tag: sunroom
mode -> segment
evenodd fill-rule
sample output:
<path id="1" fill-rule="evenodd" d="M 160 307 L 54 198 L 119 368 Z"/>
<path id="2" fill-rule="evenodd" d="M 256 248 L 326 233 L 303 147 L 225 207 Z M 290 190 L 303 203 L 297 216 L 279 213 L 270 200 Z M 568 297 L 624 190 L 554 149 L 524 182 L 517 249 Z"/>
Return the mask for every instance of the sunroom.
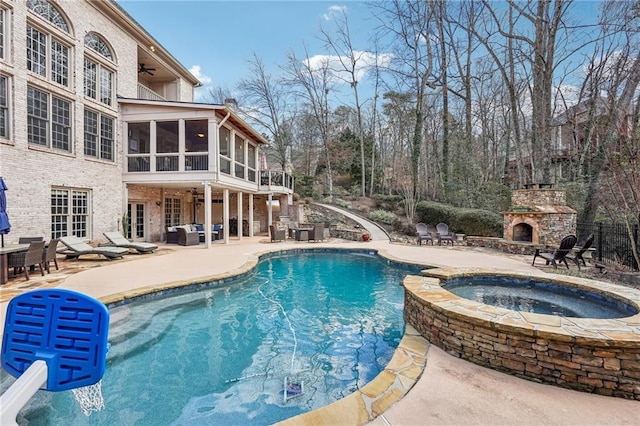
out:
<path id="1" fill-rule="evenodd" d="M 122 148 L 122 168 L 124 199 L 129 239 L 165 240 L 166 228 L 186 224 L 200 224 L 208 230 L 216 223 L 225 229 L 223 241 L 228 242 L 229 237 L 252 236 L 257 233 L 266 231 L 274 219 L 273 200 L 280 200 L 280 204 L 288 205 L 293 191 L 293 178 L 282 171 L 272 171 L 260 168 L 260 146 L 268 143 L 266 139 L 242 120 L 231 106 L 132 99 L 120 99 L 123 141 Z M 204 242 L 207 247 L 212 241 L 207 237 Z"/>

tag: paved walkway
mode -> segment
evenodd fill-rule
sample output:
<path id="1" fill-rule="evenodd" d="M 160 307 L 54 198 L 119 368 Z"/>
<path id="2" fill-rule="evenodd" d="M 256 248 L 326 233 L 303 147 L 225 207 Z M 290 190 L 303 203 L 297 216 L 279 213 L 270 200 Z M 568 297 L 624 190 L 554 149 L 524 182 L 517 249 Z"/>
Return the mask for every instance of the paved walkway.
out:
<path id="1" fill-rule="evenodd" d="M 324 208 L 335 211 L 357 222 L 367 230 L 370 234 L 372 240 L 377 241 L 384 241 L 389 242 L 389 237 L 387 233 L 380 227 L 376 224 L 362 217 L 340 208 L 326 204 L 316 203 L 318 205 Z"/>
<path id="2" fill-rule="evenodd" d="M 372 423 L 378 426 L 431 424 L 446 425 L 528 425 L 602 425 L 640 425 L 640 403 L 578 392 L 537 384 L 483 368 L 450 356 L 431 344 L 428 352 L 426 368 L 415 387 L 406 396 Z M 392 244 L 387 240 L 375 238 L 370 242 L 350 242 L 332 239 L 324 243 L 292 242 L 270 243 L 267 236 L 231 240 L 228 245 L 217 243 L 208 249 L 201 246 L 182 247 L 161 245 L 162 250 L 156 254 L 127 256 L 125 260 L 111 261 L 79 260 L 66 262 L 87 267 L 83 271 L 73 274 L 57 272 L 43 278 L 36 276 L 28 284 L 21 280 L 13 280 L 0 290 L 4 294 L 0 308 L 0 320 L 3 326 L 8 294 L 38 287 L 39 282 L 45 287 L 57 286 L 83 292 L 99 298 L 146 287 L 153 288 L 172 282 L 187 282 L 234 273 L 256 262 L 260 253 L 288 248 L 311 247 L 369 248 L 384 251 L 395 258 L 437 266 L 493 267 L 502 270 L 513 270 L 543 273 L 529 265 L 529 257 L 511 256 L 468 247 L 410 246 Z"/>

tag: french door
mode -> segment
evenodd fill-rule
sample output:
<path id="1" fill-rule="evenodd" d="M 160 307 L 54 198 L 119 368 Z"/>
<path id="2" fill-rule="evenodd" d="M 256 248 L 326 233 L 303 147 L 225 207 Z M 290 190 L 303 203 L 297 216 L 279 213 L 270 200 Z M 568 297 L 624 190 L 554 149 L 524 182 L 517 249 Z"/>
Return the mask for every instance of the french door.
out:
<path id="1" fill-rule="evenodd" d="M 127 211 L 129 220 L 127 232 L 127 238 L 137 241 L 144 241 L 146 234 L 147 213 L 146 204 L 133 202 L 128 204 Z"/>

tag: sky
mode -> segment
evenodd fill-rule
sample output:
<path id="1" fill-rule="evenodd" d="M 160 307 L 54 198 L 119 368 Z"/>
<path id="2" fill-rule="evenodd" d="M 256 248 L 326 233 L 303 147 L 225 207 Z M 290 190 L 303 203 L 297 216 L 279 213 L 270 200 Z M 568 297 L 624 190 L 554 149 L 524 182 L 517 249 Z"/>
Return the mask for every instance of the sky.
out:
<path id="1" fill-rule="evenodd" d="M 278 74 L 278 65 L 285 65 L 287 53 L 294 51 L 300 56 L 304 55 L 304 44 L 308 47 L 310 56 L 327 53 L 323 41 L 319 39 L 321 25 L 328 29 L 332 28 L 332 15 L 345 7 L 355 50 L 368 50 L 370 36 L 378 24 L 372 20 L 370 11 L 365 2 L 355 1 L 330 2 L 324 1 L 221 1 L 213 0 L 189 1 L 167 0 L 118 0 L 119 4 L 166 49 L 205 85 L 196 91 L 196 101 L 200 100 L 208 88 L 216 86 L 233 90 L 240 79 L 248 77 L 247 64 L 255 52 L 262 59 L 270 72 Z"/>

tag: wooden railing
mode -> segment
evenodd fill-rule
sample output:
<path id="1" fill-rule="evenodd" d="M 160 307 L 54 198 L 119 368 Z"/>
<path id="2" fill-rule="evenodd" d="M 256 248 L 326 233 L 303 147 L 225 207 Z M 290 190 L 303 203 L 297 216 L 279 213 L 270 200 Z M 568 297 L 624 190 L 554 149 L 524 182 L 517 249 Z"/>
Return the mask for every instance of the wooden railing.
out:
<path id="1" fill-rule="evenodd" d="M 155 92 L 149 88 L 139 83 L 138 84 L 138 99 L 153 100 L 166 100 L 164 97 Z"/>

